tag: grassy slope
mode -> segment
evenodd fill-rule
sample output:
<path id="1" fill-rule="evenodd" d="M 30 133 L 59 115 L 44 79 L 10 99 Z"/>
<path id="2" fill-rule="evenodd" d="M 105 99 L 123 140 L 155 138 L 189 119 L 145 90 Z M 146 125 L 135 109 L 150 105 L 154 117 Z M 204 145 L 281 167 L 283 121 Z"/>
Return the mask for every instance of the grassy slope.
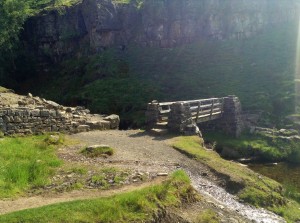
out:
<path id="1" fill-rule="evenodd" d="M 280 184 L 266 177 L 260 175 L 245 167 L 233 162 L 224 160 L 215 152 L 205 150 L 201 145 L 200 139 L 197 137 L 177 137 L 171 144 L 179 151 L 186 153 L 204 163 L 217 172 L 229 177 L 229 180 L 241 185 L 241 190 L 237 194 L 240 199 L 251 204 L 269 209 L 282 216 L 289 222 L 293 222 L 300 218 L 300 204 L 292 200 L 288 200 L 283 194 L 284 190 Z"/>
<path id="2" fill-rule="evenodd" d="M 22 194 L 27 189 L 34 187 L 39 187 L 47 184 L 50 176 L 54 173 L 54 169 L 60 165 L 61 161 L 55 156 L 55 147 L 47 142 L 48 136 L 32 136 L 34 137 L 14 138 L 5 138 L 0 141 L 0 198 L 9 197 L 13 197 Z"/>
<path id="3" fill-rule="evenodd" d="M 294 111 L 293 99 L 294 89 L 294 67 L 297 32 L 294 24 L 288 24 L 281 27 L 274 27 L 252 38 L 238 41 L 202 41 L 170 49 L 155 48 L 130 45 L 122 52 L 117 49 L 111 49 L 88 58 L 72 59 L 61 64 L 58 70 L 54 71 L 52 76 L 40 78 L 45 84 L 33 84 L 31 90 L 38 94 L 63 103 L 84 104 L 91 108 L 93 112 L 110 113 L 117 113 L 121 115 L 121 120 L 130 122 L 136 125 L 141 125 L 146 103 L 154 99 L 165 101 L 225 96 L 231 94 L 239 96 L 245 109 L 263 110 L 272 115 L 273 120 L 278 121 L 285 115 Z"/>
<path id="4" fill-rule="evenodd" d="M 188 176 L 182 171 L 177 171 L 166 181 L 159 185 L 136 191 L 105 198 L 64 203 L 52 205 L 35 209 L 31 209 L 0 216 L 0 222 L 10 223 L 15 222 L 56 222 L 103 222 L 143 222 L 152 218 L 152 214 L 157 212 L 160 208 L 168 206 L 178 206 L 183 202 L 189 202 L 197 200 L 198 197 L 191 186 Z"/>

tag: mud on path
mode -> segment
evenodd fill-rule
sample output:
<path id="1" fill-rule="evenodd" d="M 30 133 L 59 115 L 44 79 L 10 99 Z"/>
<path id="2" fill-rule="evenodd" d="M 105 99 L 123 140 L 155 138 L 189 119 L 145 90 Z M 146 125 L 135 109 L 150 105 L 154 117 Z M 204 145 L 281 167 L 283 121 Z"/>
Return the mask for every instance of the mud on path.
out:
<path id="1" fill-rule="evenodd" d="M 140 184 L 134 184 L 117 189 L 104 191 L 94 190 L 81 190 L 53 195 L 37 196 L 9 201 L 0 201 L 0 214 L 16 211 L 18 210 L 42 206 L 55 203 L 81 199 L 93 198 L 107 196 L 144 187 L 159 182 L 162 178 L 156 176 L 168 174 L 179 168 L 184 169 L 190 176 L 193 185 L 198 192 L 205 198 L 198 204 L 186 209 L 182 214 L 184 216 L 191 216 L 198 213 L 198 210 L 209 207 L 216 211 L 222 218 L 222 222 L 262 222 L 267 223 L 284 222 L 283 219 L 267 211 L 239 203 L 235 196 L 229 194 L 222 188 L 218 186 L 224 184 L 224 180 L 219 178 L 207 167 L 199 162 L 189 158 L 174 149 L 168 145 L 169 139 L 165 136 L 159 136 L 149 135 L 143 132 L 135 130 L 121 131 L 97 131 L 81 133 L 69 136 L 71 140 L 81 141 L 80 145 L 61 148 L 58 155 L 64 160 L 71 163 L 108 167 L 116 167 L 133 171 L 142 172 L 148 172 L 150 176 L 155 176 L 153 181 Z M 113 156 L 106 158 L 87 158 L 78 153 L 83 146 L 103 144 L 114 148 L 115 152 Z"/>

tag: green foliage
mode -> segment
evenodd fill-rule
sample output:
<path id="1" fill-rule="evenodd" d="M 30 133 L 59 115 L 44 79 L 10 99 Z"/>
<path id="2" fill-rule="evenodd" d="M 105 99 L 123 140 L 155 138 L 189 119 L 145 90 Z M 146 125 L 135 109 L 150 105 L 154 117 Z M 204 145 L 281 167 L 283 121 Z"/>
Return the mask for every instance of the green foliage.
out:
<path id="1" fill-rule="evenodd" d="M 18 40 L 18 36 L 21 30 L 24 23 L 28 17 L 38 13 L 43 9 L 50 6 L 53 8 L 64 6 L 71 6 L 71 5 L 79 2 L 79 0 L 42 0 L 38 1 L 34 0 L 25 0 L 21 1 L 17 0 L 2 0 L 0 3 L 0 50 L 11 50 L 14 46 L 17 40 Z"/>
<path id="2" fill-rule="evenodd" d="M 134 4 L 137 8 L 141 8 L 143 5 L 145 1 L 146 0 L 112 0 L 113 3 L 120 4 Z"/>
<path id="3" fill-rule="evenodd" d="M 45 136 L 34 136 L 36 137 L 12 138 L 5 138 L 0 141 L 0 198 L 7 197 L 12 197 L 24 192 L 27 189 L 31 187 L 39 187 L 47 184 L 50 176 L 56 167 L 60 166 L 61 162 L 55 155 L 54 151 L 54 147 L 45 142 Z"/>
<path id="4" fill-rule="evenodd" d="M 153 214 L 157 212 L 160 207 L 180 205 L 182 201 L 197 200 L 197 197 L 191 185 L 187 175 L 182 171 L 177 171 L 166 181 L 161 184 L 140 190 L 114 196 L 106 198 L 102 198 L 90 200 L 77 201 L 57 204 L 39 208 L 26 210 L 0 216 L 0 222 L 4 222 L 9 223 L 22 221 L 23 223 L 30 222 L 66 222 L 101 222 L 105 223 L 114 222 L 139 222 L 149 220 Z"/>
<path id="5" fill-rule="evenodd" d="M 83 175 L 87 173 L 88 171 L 86 168 L 82 167 L 75 167 L 71 169 L 71 172 L 74 173 Z"/>
<path id="6" fill-rule="evenodd" d="M 284 195 L 287 197 L 296 201 L 299 203 L 300 203 L 300 194 L 299 185 L 298 187 L 290 183 L 284 183 L 285 191 Z"/>
<path id="7" fill-rule="evenodd" d="M 83 104 L 96 113 L 107 114 L 115 113 L 120 115 L 122 123 L 131 123 L 132 126 L 141 126 L 144 122 L 144 114 L 146 107 L 146 103 L 153 100 L 153 98 L 159 98 L 159 89 L 152 83 L 147 80 L 142 80 L 133 75 L 129 74 L 130 70 L 125 59 L 119 57 L 116 50 L 108 50 L 93 56 L 80 59 L 73 59 L 65 61 L 41 89 L 36 89 L 37 92 L 43 92 L 42 95 L 47 98 L 50 98 L 63 104 Z M 43 89 L 49 89 L 46 91 Z"/>
<path id="8" fill-rule="evenodd" d="M 230 158 L 239 158 L 250 157 L 254 156 L 264 161 L 275 162 L 285 160 L 290 162 L 299 163 L 300 161 L 300 143 L 296 140 L 289 140 L 276 136 L 271 136 L 262 134 L 256 135 L 243 135 L 238 138 L 231 137 L 223 134 L 214 132 L 215 133 L 208 133 L 204 134 L 205 139 L 210 142 L 216 142 L 216 146 L 217 150 L 222 151 L 222 149 L 226 147 L 233 151 L 237 151 L 238 157 L 227 157 Z"/>
<path id="9" fill-rule="evenodd" d="M 1 50 L 4 46 L 6 50 L 10 50 L 13 46 L 15 41 L 18 39 L 18 35 L 21 29 L 24 22 L 31 13 L 29 1 L 8 0 L 4 0 L 0 2 L 0 48 Z"/>

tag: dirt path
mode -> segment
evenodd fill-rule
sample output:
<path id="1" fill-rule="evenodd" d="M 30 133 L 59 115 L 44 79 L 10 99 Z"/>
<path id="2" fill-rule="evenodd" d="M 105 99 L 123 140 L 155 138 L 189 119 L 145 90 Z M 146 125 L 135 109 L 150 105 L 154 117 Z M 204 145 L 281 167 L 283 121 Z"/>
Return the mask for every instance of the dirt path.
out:
<path id="1" fill-rule="evenodd" d="M 96 190 L 98 189 L 90 190 L 75 190 L 71 192 L 64 193 L 58 194 L 49 194 L 45 196 L 38 196 L 19 198 L 15 200 L 0 200 L 0 214 L 3 214 L 12 212 L 31 208 L 35 208 L 52 204 L 71 201 L 78 200 L 92 199 L 95 198 L 107 197 L 126 192 L 128 192 L 140 189 L 156 184 L 161 183 L 166 177 L 159 177 L 154 180 L 150 182 L 148 182 L 137 184 L 133 184 L 122 187 L 117 189 L 109 190 Z"/>
<path id="2" fill-rule="evenodd" d="M 142 132 L 134 130 L 128 131 L 98 131 L 81 133 L 70 136 L 72 140 L 79 140 L 82 142 L 81 146 L 67 147 L 60 149 L 59 156 L 63 159 L 69 162 L 99 166 L 114 166 L 127 169 L 134 171 L 144 171 L 157 174 L 158 173 L 168 174 L 179 168 L 184 169 L 190 175 L 193 185 L 199 192 L 202 196 L 206 197 L 205 201 L 212 204 L 215 210 L 219 213 L 226 211 L 232 219 L 230 222 L 256 222 L 269 223 L 284 222 L 284 220 L 273 214 L 264 210 L 255 208 L 239 203 L 234 196 L 230 195 L 224 190 L 217 185 L 222 184 L 222 180 L 217 177 L 204 165 L 192 159 L 190 159 L 167 145 L 168 138 L 161 136 L 152 136 Z M 37 196 L 29 198 L 23 198 L 13 201 L 0 201 L 0 213 L 6 213 L 18 210 L 42 206 L 55 203 L 76 200 L 107 196 L 144 187 L 153 183 L 159 182 L 162 179 L 157 177 L 155 181 L 142 184 L 138 186 L 134 184 L 120 189 L 108 191 L 87 190 L 79 191 L 74 191 L 70 193 L 63 193 L 55 196 L 51 195 L 47 197 Z M 94 145 L 97 144 L 105 144 L 115 149 L 115 153 L 112 157 L 106 158 L 93 158 L 95 159 L 86 158 L 79 154 L 80 148 L 85 145 Z"/>

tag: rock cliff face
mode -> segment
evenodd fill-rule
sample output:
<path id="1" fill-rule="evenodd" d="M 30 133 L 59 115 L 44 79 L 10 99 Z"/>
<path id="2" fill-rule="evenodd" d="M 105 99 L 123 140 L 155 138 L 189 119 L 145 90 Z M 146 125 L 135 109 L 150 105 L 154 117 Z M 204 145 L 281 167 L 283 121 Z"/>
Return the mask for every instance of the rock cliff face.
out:
<path id="1" fill-rule="evenodd" d="M 37 55 L 43 61 L 58 62 L 67 57 L 83 55 L 87 53 L 93 53 L 101 51 L 111 46 L 115 46 L 125 49 L 127 44 L 134 43 L 147 46 L 170 47 L 200 39 L 215 39 L 219 40 L 248 38 L 261 32 L 268 27 L 292 21 L 299 19 L 298 10 L 298 0 L 283 1 L 279 0 L 217 0 L 136 0 L 129 3 L 115 3 L 111 0 L 83 0 L 83 2 L 70 8 L 66 8 L 63 12 L 53 11 L 31 18 L 25 25 L 23 39 L 29 49 Z"/>

